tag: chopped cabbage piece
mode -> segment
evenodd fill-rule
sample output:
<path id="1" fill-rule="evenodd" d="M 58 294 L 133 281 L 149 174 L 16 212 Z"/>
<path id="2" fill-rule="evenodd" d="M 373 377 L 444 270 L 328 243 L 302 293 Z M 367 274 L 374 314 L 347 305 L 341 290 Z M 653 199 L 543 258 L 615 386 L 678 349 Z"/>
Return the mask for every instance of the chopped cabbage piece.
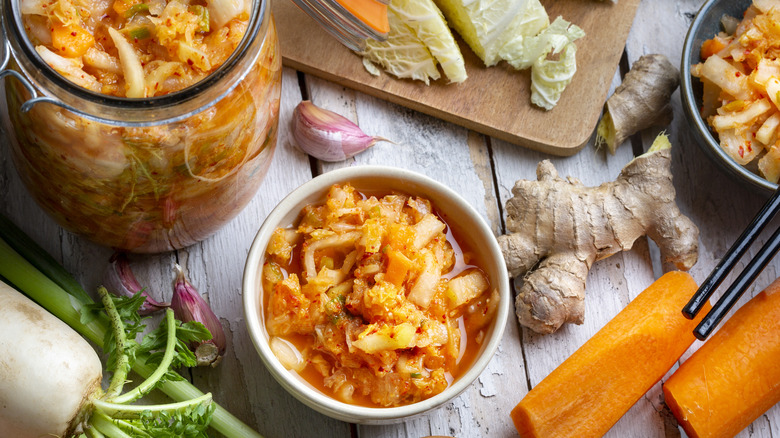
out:
<path id="1" fill-rule="evenodd" d="M 531 102 L 534 104 L 547 110 L 551 110 L 557 103 L 566 86 L 570 83 L 576 71 L 576 45 L 573 43 L 568 43 L 564 48 L 558 60 L 552 60 L 541 57 L 536 60 L 532 66 L 531 85 Z"/>
<path id="2" fill-rule="evenodd" d="M 249 8 L 247 2 L 244 0 L 210 0 L 208 3 L 208 9 L 211 25 L 215 28 L 220 28 L 226 25 L 229 21 L 243 13 L 248 12 Z"/>
<path id="3" fill-rule="evenodd" d="M 145 97 L 144 71 L 140 60 L 132 45 L 114 28 L 108 26 L 108 32 L 114 43 L 117 49 L 125 80 L 126 92 L 126 96 L 132 98 L 141 98 Z"/>
<path id="4" fill-rule="evenodd" d="M 92 76 L 83 70 L 83 65 L 79 59 L 70 58 L 66 58 L 56 54 L 44 46 L 36 46 L 36 50 L 43 60 L 54 69 L 72 82 L 87 89 L 97 92 L 101 92 L 101 85 L 94 76 Z"/>
<path id="5" fill-rule="evenodd" d="M 414 341 L 416 329 L 411 323 L 406 322 L 395 326 L 374 324 L 369 325 L 364 332 L 359 335 L 357 340 L 351 342 L 354 347 L 364 351 L 369 354 L 373 354 L 379 351 L 394 350 L 409 348 L 414 345 Z"/>
<path id="6" fill-rule="evenodd" d="M 517 69 L 526 69 L 531 67 L 536 60 L 549 54 L 557 54 L 568 44 L 586 35 L 578 26 L 572 24 L 561 17 L 557 17 L 555 21 L 535 36 L 528 36 L 518 35 L 507 43 L 500 51 L 501 57 Z"/>
<path id="7" fill-rule="evenodd" d="M 485 276 L 479 270 L 473 270 L 465 274 L 454 278 L 449 281 L 447 285 L 447 296 L 452 306 L 457 307 L 465 304 L 483 294 L 488 288 L 489 284 Z"/>

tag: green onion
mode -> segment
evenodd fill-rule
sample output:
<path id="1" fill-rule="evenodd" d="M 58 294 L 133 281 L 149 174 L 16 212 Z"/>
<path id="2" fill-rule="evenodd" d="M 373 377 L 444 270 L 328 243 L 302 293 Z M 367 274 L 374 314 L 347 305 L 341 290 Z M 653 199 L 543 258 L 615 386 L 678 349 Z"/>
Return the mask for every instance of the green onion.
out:
<path id="1" fill-rule="evenodd" d="M 146 39 L 151 37 L 151 32 L 149 28 L 145 26 L 141 26 L 139 27 L 135 27 L 128 30 L 128 34 L 134 39 L 139 40 Z"/>
<path id="2" fill-rule="evenodd" d="M 126 10 L 124 14 L 125 18 L 129 18 L 140 12 L 147 12 L 149 9 L 149 5 L 144 3 L 140 3 L 132 6 Z"/>
<path id="3" fill-rule="evenodd" d="M 208 9 L 206 7 L 199 5 L 193 5 L 189 7 L 188 11 L 198 17 L 198 32 L 208 32 L 210 29 L 210 18 Z"/>
<path id="4" fill-rule="evenodd" d="M 89 313 L 85 307 L 96 304 L 81 288 L 62 287 L 44 272 L 50 273 L 66 284 L 78 284 L 72 276 L 38 245 L 15 226 L 8 227 L 11 222 L 0 214 L 0 276 L 4 278 L 12 285 L 102 349 L 106 332 L 111 330 L 107 318 L 94 318 L 84 323 L 81 315 Z M 263 438 L 259 434 L 217 404 L 209 427 L 229 438 Z M 185 379 L 173 381 L 165 381 L 160 386 L 161 390 L 175 401 L 180 402 L 200 398 L 205 394 Z M 147 364 L 148 359 L 147 355 L 138 355 L 132 369 L 146 379 L 154 373 L 157 367 Z M 29 250 L 24 250 L 24 257 L 7 240 L 13 241 L 15 246 L 23 242 Z"/>
<path id="5" fill-rule="evenodd" d="M 421 377 L 421 373 L 418 373 L 414 372 L 416 373 L 411 373 L 410 376 L 412 378 L 417 378 Z"/>

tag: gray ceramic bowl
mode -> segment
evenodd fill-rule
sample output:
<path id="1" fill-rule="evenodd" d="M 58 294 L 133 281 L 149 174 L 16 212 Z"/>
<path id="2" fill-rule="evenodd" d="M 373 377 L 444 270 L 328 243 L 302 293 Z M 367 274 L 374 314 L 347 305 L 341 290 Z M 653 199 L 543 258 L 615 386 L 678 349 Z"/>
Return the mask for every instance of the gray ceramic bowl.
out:
<path id="1" fill-rule="evenodd" d="M 747 185 L 758 189 L 763 193 L 768 194 L 775 191 L 778 186 L 768 181 L 735 161 L 720 147 L 716 133 L 710 129 L 706 121 L 701 116 L 699 110 L 702 104 L 702 86 L 699 80 L 691 76 L 691 66 L 701 62 L 700 53 L 701 44 L 706 40 L 711 38 L 723 30 L 720 21 L 723 16 L 727 15 L 739 18 L 752 3 L 752 0 L 708 0 L 703 5 L 693 21 L 686 37 L 681 60 L 681 95 L 683 108 L 688 121 L 693 129 L 698 143 L 704 151 L 714 162 L 728 173 Z"/>
<path id="2" fill-rule="evenodd" d="M 329 172 L 312 179 L 289 194 L 267 217 L 257 234 L 248 254 L 243 281 L 244 310 L 249 334 L 262 360 L 277 382 L 300 401 L 319 412 L 339 420 L 357 423 L 379 424 L 400 421 L 423 413 L 441 405 L 458 395 L 470 385 L 486 367 L 498 348 L 510 312 L 512 299 L 505 263 L 494 235 L 478 212 L 453 190 L 430 178 L 407 170 L 383 166 L 355 166 Z M 332 184 L 349 182 L 360 191 L 387 192 L 395 190 L 428 198 L 447 221 L 462 232 L 460 236 L 477 255 L 491 284 L 498 289 L 500 300 L 498 311 L 478 354 L 470 368 L 441 393 L 428 399 L 409 405 L 387 408 L 373 408 L 344 403 L 320 392 L 294 372 L 287 370 L 279 361 L 269 347 L 269 337 L 265 328 L 262 307 L 261 271 L 268 243 L 274 229 L 294 223 L 303 207 L 308 204 L 324 202 L 327 191 Z"/>

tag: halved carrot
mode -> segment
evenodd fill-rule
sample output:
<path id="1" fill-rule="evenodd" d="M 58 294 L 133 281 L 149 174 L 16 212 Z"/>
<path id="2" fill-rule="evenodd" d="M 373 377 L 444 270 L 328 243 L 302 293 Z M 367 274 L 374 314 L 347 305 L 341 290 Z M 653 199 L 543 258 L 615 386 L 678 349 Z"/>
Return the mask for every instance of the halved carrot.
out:
<path id="1" fill-rule="evenodd" d="M 387 12 L 387 5 L 375 0 L 335 0 L 353 15 L 378 32 L 382 34 L 389 32 L 389 24 Z"/>
<path id="2" fill-rule="evenodd" d="M 511 412 L 511 416 L 521 437 L 601 437 L 669 370 L 695 339 L 692 332 L 697 323 L 684 317 L 680 311 L 697 289 L 696 283 L 688 273 L 673 271 L 662 276 L 636 298 L 581 347 L 529 392 Z"/>
<path id="3" fill-rule="evenodd" d="M 759 416 L 780 401 L 780 279 L 778 279 L 736 311 L 713 336 L 678 369 L 663 386 L 666 403 L 686 432 L 689 437 L 732 437 L 749 425 Z"/>

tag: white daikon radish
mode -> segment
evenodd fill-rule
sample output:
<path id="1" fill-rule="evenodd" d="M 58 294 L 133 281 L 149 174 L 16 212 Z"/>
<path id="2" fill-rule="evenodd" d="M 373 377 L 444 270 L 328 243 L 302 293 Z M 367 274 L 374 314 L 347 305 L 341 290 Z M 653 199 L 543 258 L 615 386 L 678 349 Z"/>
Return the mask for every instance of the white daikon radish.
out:
<path id="1" fill-rule="evenodd" d="M 4 283 L 0 283 L 0 371 L 0 435 L 10 437 L 21 438 L 47 436 L 67 436 L 79 429 L 84 405 L 100 391 L 102 372 L 101 362 L 94 350 L 83 338 L 66 324 L 23 295 Z"/>

